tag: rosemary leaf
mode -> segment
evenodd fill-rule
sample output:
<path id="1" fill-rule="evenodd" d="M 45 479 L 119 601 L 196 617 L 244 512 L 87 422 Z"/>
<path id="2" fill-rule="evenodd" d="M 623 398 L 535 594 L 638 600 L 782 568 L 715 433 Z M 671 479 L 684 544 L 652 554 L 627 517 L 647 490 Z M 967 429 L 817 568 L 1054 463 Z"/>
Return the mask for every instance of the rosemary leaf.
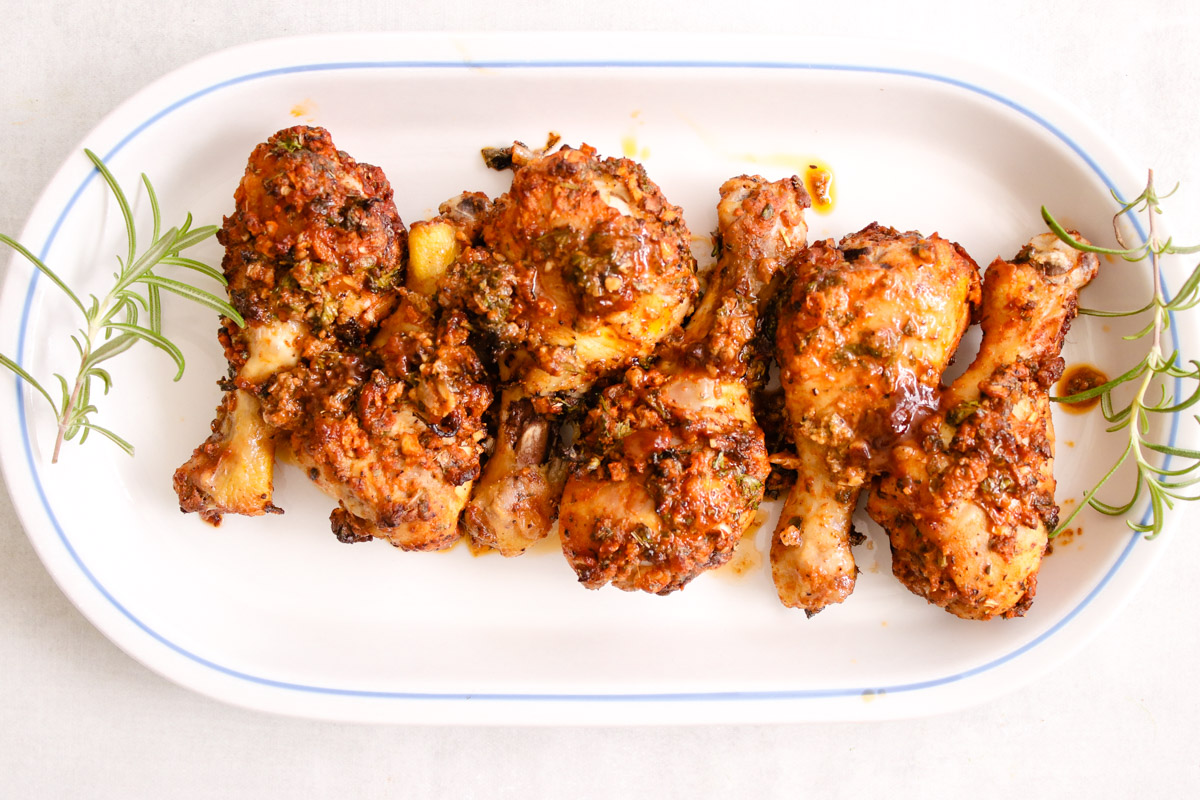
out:
<path id="1" fill-rule="evenodd" d="M 85 148 L 84 152 L 105 181 L 118 204 L 125 226 L 128 246 L 127 257 L 123 262 L 126 267 L 134 262 L 136 255 L 136 228 L 129 203 L 123 191 L 101 158 L 89 149 Z"/>
<path id="2" fill-rule="evenodd" d="M 48 392 L 42 387 L 40 383 L 27 372 L 18 364 L 2 354 L 0 354 L 0 364 L 6 367 L 18 375 L 37 390 L 50 404 L 53 408 L 55 402 Z"/>
<path id="3" fill-rule="evenodd" d="M 156 193 L 150 181 L 144 172 L 141 176 L 142 182 L 147 194 L 152 213 L 152 240 L 158 240 L 160 237 L 161 219 L 161 212 Z"/>
<path id="4" fill-rule="evenodd" d="M 1041 212 L 1043 219 L 1051 230 L 1063 241 L 1072 247 L 1085 252 L 1090 252 L 1099 254 L 1118 255 L 1123 257 L 1133 255 L 1141 249 L 1115 249 L 1102 247 L 1082 242 L 1072 236 L 1051 214 L 1047 208 L 1043 205 Z"/>
<path id="5" fill-rule="evenodd" d="M 104 393 L 108 394 L 112 387 L 112 379 L 110 374 L 104 369 L 97 367 L 92 367 L 89 373 L 94 377 L 99 378 L 104 385 Z"/>
<path id="6" fill-rule="evenodd" d="M 151 344 L 169 354 L 176 363 L 178 370 L 174 380 L 178 381 L 184 375 L 185 362 L 182 351 L 165 337 L 149 329 L 138 326 L 121 323 L 111 323 L 110 327 L 133 337 L 139 338 Z"/>
<path id="7" fill-rule="evenodd" d="M 1200 461 L 1200 451 L 1181 448 L 1168 445 L 1146 442 L 1143 446 L 1153 451 L 1189 459 Z M 1189 471 L 1197 468 L 1200 464 L 1194 464 L 1184 468 L 1184 471 Z M 1180 471 L 1172 472 L 1161 471 L 1160 474 L 1183 474 Z"/>
<path id="8" fill-rule="evenodd" d="M 135 453 L 133 445 L 112 431 L 101 426 L 90 423 L 85 423 L 82 427 L 89 431 L 94 431 L 106 437 L 107 438 L 131 456 Z"/>
<path id="9" fill-rule="evenodd" d="M 182 282 L 154 275 L 148 275 L 141 282 L 167 290 L 206 306 L 228 317 L 241 327 L 245 324 L 240 314 L 224 300 L 206 291 Z"/>
<path id="10" fill-rule="evenodd" d="M 1091 316 L 1109 318 L 1115 318 L 1137 316 L 1147 312 L 1155 308 L 1152 302 L 1138 309 L 1129 311 L 1108 311 L 1086 308 L 1080 308 L 1078 314 L 1082 316 Z"/>
<path id="11" fill-rule="evenodd" d="M 168 256 L 162 259 L 161 263 L 165 265 L 186 268 L 200 273 L 224 286 L 227 285 L 227 281 L 223 273 L 201 262 L 191 259 L 178 256 Z"/>
<path id="12" fill-rule="evenodd" d="M 0 232 L 0 242 L 13 249 L 29 261 L 41 272 L 63 291 L 67 296 L 82 312 L 87 313 L 83 304 L 73 291 L 65 284 L 59 276 L 31 252 L 17 241 Z"/>
<path id="13" fill-rule="evenodd" d="M 132 262 L 131 266 L 124 270 L 113 291 L 115 294 L 120 292 L 149 273 L 165 256 L 173 250 L 174 238 L 178 229 L 172 228 L 136 261 Z"/>
<path id="14" fill-rule="evenodd" d="M 174 253 L 194 246 L 202 242 L 215 234 L 218 229 L 216 226 L 206 226 L 190 231 L 185 227 L 179 229 L 172 244 L 171 252 Z M 169 239 L 169 235 L 163 237 Z"/>
<path id="15" fill-rule="evenodd" d="M 128 350 L 136 343 L 137 339 L 129 335 L 109 339 L 105 344 L 86 355 L 83 362 L 84 368 L 90 368 L 94 365 L 107 360 Z"/>

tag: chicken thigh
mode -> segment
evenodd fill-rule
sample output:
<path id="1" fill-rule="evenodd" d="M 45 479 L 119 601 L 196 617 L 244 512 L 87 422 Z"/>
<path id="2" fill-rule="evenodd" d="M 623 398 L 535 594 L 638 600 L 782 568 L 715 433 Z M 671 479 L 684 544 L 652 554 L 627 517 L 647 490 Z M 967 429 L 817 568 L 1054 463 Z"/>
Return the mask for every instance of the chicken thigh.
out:
<path id="1" fill-rule="evenodd" d="M 978 267 L 959 246 L 936 235 L 927 238 L 874 224 L 834 245 L 831 240 L 814 244 L 793 265 L 790 288 L 779 309 L 776 342 L 787 417 L 796 453 L 797 479 L 786 499 L 771 548 L 772 573 L 783 604 L 804 609 L 810 616 L 828 605 L 843 601 L 854 588 L 857 572 L 851 549 L 854 534 L 850 521 L 862 488 L 878 466 L 878 458 L 916 421 L 936 407 L 938 382 L 966 329 L 979 294 Z"/>
<path id="2" fill-rule="evenodd" d="M 1053 462 L 1054 437 L 1048 394 L 1064 365 L 1059 355 L 1069 323 L 1076 313 L 1078 291 L 1095 277 L 1099 266 L 1096 254 L 1079 252 L 1049 233 L 1037 236 L 1010 262 L 997 259 L 988 268 L 983 281 L 982 340 L 979 353 L 966 372 L 942 393 L 939 410 L 892 450 L 888 472 L 877 481 L 868 503 L 868 514 L 889 533 L 894 573 L 910 590 L 960 617 L 974 619 L 1021 616 L 1033 600 L 1037 574 L 1047 543 L 1047 532 L 1057 524 Z"/>
<path id="3" fill-rule="evenodd" d="M 798 178 L 769 183 L 761 178 L 740 177 L 727 181 L 720 189 L 718 242 L 719 258 L 705 296 L 681 337 L 665 343 L 649 367 L 631 366 L 622 382 L 604 390 L 580 427 L 579 459 L 566 484 L 559 513 L 564 554 L 586 587 L 595 589 L 611 581 L 617 588 L 666 594 L 683 587 L 701 572 L 725 563 L 755 515 L 770 468 L 762 433 L 752 414 L 746 374 L 758 320 L 759 300 L 778 269 L 805 246 L 807 231 L 803 215 L 809 199 Z"/>

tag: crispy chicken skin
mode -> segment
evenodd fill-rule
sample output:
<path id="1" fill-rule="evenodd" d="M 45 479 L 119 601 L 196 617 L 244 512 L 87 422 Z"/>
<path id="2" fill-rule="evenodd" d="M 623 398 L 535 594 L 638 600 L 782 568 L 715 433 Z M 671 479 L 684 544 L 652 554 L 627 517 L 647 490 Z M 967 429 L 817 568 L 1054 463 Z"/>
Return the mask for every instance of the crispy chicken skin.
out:
<path id="1" fill-rule="evenodd" d="M 560 413 L 576 404 L 598 378 L 625 368 L 636 358 L 648 356 L 659 341 L 679 324 L 690 309 L 697 287 L 689 233 L 679 208 L 671 205 L 638 164 L 625 159 L 600 159 L 589 145 L 542 155 L 517 144 L 503 153 L 513 171 L 512 186 L 482 216 L 476 245 L 464 249 L 440 286 L 439 300 L 452 307 L 463 308 L 493 343 L 502 382 L 495 446 L 462 521 L 474 542 L 516 556 L 550 531 L 566 469 L 550 457 Z"/>
<path id="2" fill-rule="evenodd" d="M 484 433 L 482 415 L 491 400 L 477 355 L 466 344 L 466 320 L 458 311 L 438 318 L 431 300 L 399 286 L 405 274 L 407 234 L 395 208 L 390 185 L 379 168 L 362 164 L 335 148 L 326 130 L 296 126 L 279 132 L 254 150 L 235 196 L 235 210 L 217 236 L 226 249 L 223 265 L 232 304 L 246 320 L 245 328 L 224 319 L 220 337 L 231 369 L 212 435 L 174 476 L 182 508 L 217 523 L 223 513 L 254 514 L 277 510 L 270 500 L 275 449 L 304 468 L 314 482 L 340 502 L 331 519 L 338 537 L 349 542 L 377 535 L 409 550 L 444 547 L 456 539 L 456 521 L 478 471 Z"/>
<path id="3" fill-rule="evenodd" d="M 1053 454 L 1054 438 L 1048 393 L 1064 366 L 1059 354 L 1077 303 L 1077 292 L 1097 275 L 1098 261 L 1094 254 L 1076 251 L 1048 232 L 1032 239 L 1011 262 L 998 259 L 989 266 L 983 281 L 982 340 L 979 353 L 966 372 L 942 393 L 939 410 L 892 450 L 888 472 L 877 481 L 868 503 L 868 512 L 890 535 L 894 574 L 914 593 L 964 619 L 1021 616 L 1033 600 L 1038 570 L 1047 544 L 1047 531 L 1056 525 L 1058 510 L 1054 500 Z"/>
<path id="4" fill-rule="evenodd" d="M 780 599 L 786 606 L 804 609 L 810 616 L 828 605 L 843 601 L 854 588 L 857 572 L 851 549 L 854 534 L 850 520 L 863 486 L 877 468 L 879 456 L 916 421 L 936 407 L 938 382 L 968 324 L 979 295 L 978 267 L 959 246 L 940 237 L 900 232 L 874 223 L 836 245 L 831 240 L 815 243 L 792 264 L 790 286 L 780 308 L 775 340 L 787 415 L 796 453 L 797 480 L 787 496 L 771 548 L 772 571 Z"/>
<path id="5" fill-rule="evenodd" d="M 761 178 L 743 176 L 724 183 L 718 208 L 720 257 L 702 303 L 681 336 L 666 342 L 648 367 L 629 367 L 622 382 L 604 390 L 583 423 L 578 447 L 580 458 L 567 481 L 559 516 L 564 553 L 585 587 L 598 588 L 608 582 L 621 589 L 666 594 L 681 588 L 703 571 L 724 564 L 755 515 L 770 468 L 762 432 L 752 416 L 746 373 L 757 325 L 759 299 L 778 269 L 804 247 L 807 233 L 803 213 L 810 200 L 796 178 L 770 183 Z"/>

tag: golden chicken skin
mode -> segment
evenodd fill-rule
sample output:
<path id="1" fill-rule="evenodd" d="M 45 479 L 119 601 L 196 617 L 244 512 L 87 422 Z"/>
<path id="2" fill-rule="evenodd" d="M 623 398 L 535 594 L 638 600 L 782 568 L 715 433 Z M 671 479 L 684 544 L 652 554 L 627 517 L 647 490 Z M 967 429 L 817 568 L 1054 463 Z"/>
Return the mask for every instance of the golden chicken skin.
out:
<path id="1" fill-rule="evenodd" d="M 803 216 L 810 199 L 797 178 L 770 183 L 757 176 L 729 179 L 720 189 L 717 236 L 719 259 L 702 302 L 679 339 L 667 340 L 649 366 L 629 368 L 623 382 L 603 390 L 584 420 L 577 449 L 580 457 L 567 481 L 560 510 L 560 531 L 565 555 L 584 586 L 595 589 L 609 582 L 621 589 L 666 594 L 681 588 L 703 571 L 725 564 L 754 517 L 770 470 L 763 434 L 753 417 L 746 375 L 757 325 L 759 300 L 780 267 L 805 247 L 807 231 Z"/>
<path id="2" fill-rule="evenodd" d="M 670 204 L 640 165 L 626 159 L 601 159 L 589 145 L 542 154 L 518 144 L 493 156 L 513 171 L 511 188 L 482 215 L 477 242 L 460 253 L 440 286 L 439 301 L 464 310 L 491 341 L 501 380 L 496 441 L 462 522 L 473 541 L 511 557 L 548 534 L 554 522 L 566 468 L 551 457 L 561 412 L 574 406 L 599 378 L 627 367 L 633 360 L 647 355 L 690 311 L 697 285 L 689 233 L 679 208 Z"/>
<path id="3" fill-rule="evenodd" d="M 1062 371 L 1061 347 L 1070 322 L 1077 310 L 1077 293 L 1098 271 L 1098 257 L 1071 248 L 1048 232 L 1032 239 L 1012 261 L 995 260 L 988 268 L 983 281 L 982 340 L 978 354 L 968 369 L 941 394 L 939 410 L 892 450 L 887 472 L 877 481 L 868 501 L 868 514 L 889 533 L 894 574 L 914 593 L 962 618 L 981 620 L 1022 615 L 1034 598 L 1038 570 L 1047 545 L 1047 534 L 1057 523 L 1053 469 L 1054 434 L 1048 392 Z"/>
<path id="4" fill-rule="evenodd" d="M 340 502 L 330 521 L 339 538 L 352 542 L 375 535 L 407 549 L 443 548 L 457 538 L 457 519 L 478 470 L 486 432 L 481 418 L 491 399 L 478 358 L 466 342 L 466 321 L 460 312 L 439 316 L 430 299 L 404 288 L 408 236 L 393 203 L 391 187 L 379 168 L 359 163 L 335 148 L 326 130 L 299 126 L 277 133 L 253 151 L 235 197 L 235 210 L 217 236 L 226 249 L 223 263 L 232 303 L 247 321 L 244 328 L 224 319 L 220 337 L 231 369 L 212 435 L 174 475 L 182 509 L 217 523 L 226 512 L 251 515 L 279 511 L 271 501 L 275 453 L 302 466 L 314 482 Z"/>
<path id="5" fill-rule="evenodd" d="M 977 265 L 959 246 L 940 237 L 901 232 L 875 223 L 834 245 L 832 240 L 815 243 L 791 265 L 790 286 L 779 308 L 776 335 L 777 354 L 790 433 L 795 447 L 797 478 L 786 499 L 771 546 L 772 573 L 780 599 L 786 606 L 804 609 L 810 616 L 829 605 L 841 602 L 853 591 L 857 573 L 851 547 L 856 535 L 850 522 L 861 491 L 879 466 L 879 459 L 909 427 L 936 408 L 939 381 L 970 321 L 980 291 Z"/>

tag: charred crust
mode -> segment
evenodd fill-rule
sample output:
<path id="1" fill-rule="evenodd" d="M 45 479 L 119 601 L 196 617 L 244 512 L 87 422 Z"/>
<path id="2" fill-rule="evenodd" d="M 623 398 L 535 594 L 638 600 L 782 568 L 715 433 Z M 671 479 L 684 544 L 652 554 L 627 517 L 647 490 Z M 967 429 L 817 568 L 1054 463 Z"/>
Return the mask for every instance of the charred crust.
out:
<path id="1" fill-rule="evenodd" d="M 361 521 L 357 520 L 343 508 L 337 508 L 330 515 L 331 529 L 338 541 L 348 544 L 360 543 L 372 540 L 374 538 L 371 534 L 360 531 L 356 524 L 361 525 Z"/>
<path id="2" fill-rule="evenodd" d="M 485 166 L 490 169 L 497 171 L 502 171 L 514 168 L 513 155 L 513 146 L 505 147 L 486 147 L 481 149 L 481 153 Z"/>

